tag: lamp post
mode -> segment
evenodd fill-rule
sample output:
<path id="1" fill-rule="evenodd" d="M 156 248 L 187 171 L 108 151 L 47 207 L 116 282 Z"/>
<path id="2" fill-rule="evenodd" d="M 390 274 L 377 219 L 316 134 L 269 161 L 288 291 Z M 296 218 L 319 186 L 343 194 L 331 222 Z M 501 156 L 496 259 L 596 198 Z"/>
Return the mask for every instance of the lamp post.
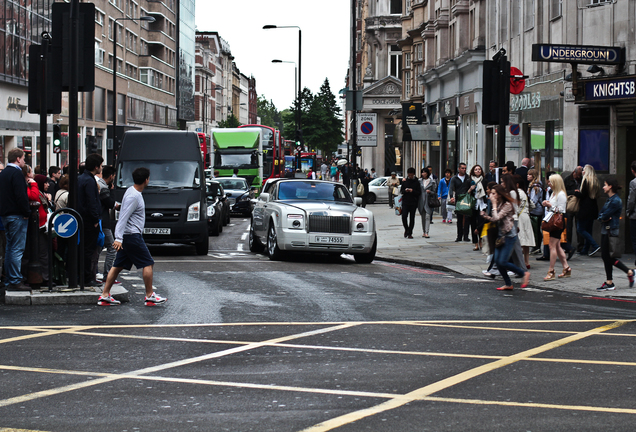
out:
<path id="1" fill-rule="evenodd" d="M 273 29 L 277 29 L 294 28 L 298 29 L 298 66 L 297 81 L 298 79 L 297 93 L 296 134 L 296 141 L 302 145 L 302 86 L 301 81 L 302 37 L 301 27 L 297 26 L 288 26 L 266 25 L 262 28 L 266 30 Z M 298 158 L 297 167 L 299 170 L 300 166 L 300 158 Z"/>
<path id="2" fill-rule="evenodd" d="M 142 16 L 138 18 L 132 18 L 122 17 L 114 19 L 112 28 L 114 44 L 113 45 L 113 62 L 112 66 L 113 80 L 113 149 L 119 153 L 119 147 L 117 137 L 117 65 L 117 58 L 116 54 L 117 48 L 117 21 L 130 20 L 134 21 L 138 20 L 150 22 L 155 22 L 155 18 L 151 16 Z"/>

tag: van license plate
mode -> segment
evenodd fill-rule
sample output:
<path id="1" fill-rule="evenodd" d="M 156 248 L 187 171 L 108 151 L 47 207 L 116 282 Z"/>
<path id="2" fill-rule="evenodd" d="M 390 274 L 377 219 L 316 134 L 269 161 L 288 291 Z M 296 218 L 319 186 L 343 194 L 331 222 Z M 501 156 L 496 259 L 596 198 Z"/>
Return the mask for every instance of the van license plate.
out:
<path id="1" fill-rule="evenodd" d="M 320 236 L 316 236 L 316 243 L 320 243 L 341 244 L 345 242 L 343 237 L 336 237 Z"/>
<path id="2" fill-rule="evenodd" d="M 144 234 L 151 234 L 166 235 L 170 235 L 171 233 L 171 229 L 169 228 L 144 228 Z"/>

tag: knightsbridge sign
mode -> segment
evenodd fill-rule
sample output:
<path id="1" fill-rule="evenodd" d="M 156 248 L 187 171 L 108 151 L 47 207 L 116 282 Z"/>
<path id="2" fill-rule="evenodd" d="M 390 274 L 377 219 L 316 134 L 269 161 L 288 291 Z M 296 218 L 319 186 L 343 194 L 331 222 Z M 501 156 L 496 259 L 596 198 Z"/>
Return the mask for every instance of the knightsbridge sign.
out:
<path id="1" fill-rule="evenodd" d="M 630 78 L 625 78 L 597 81 L 590 81 L 585 83 L 585 101 L 603 101 L 627 99 L 632 99 L 636 97 L 636 77 L 628 77 Z"/>
<path id="2" fill-rule="evenodd" d="M 588 64 L 620 64 L 624 63 L 624 48 L 618 47 L 590 46 L 567 45 L 532 44 L 532 60 L 546 62 L 558 62 Z"/>

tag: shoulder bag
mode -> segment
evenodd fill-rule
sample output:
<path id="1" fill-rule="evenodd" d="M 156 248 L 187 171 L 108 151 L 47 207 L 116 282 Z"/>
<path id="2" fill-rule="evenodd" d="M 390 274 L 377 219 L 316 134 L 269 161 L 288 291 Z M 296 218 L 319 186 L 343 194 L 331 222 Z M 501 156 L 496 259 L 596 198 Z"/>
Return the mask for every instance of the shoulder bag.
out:
<path id="1" fill-rule="evenodd" d="M 357 196 L 361 196 L 364 195 L 365 190 L 364 186 L 361 182 L 359 183 L 358 183 L 356 191 L 357 192 Z"/>
<path id="2" fill-rule="evenodd" d="M 611 236 L 610 234 L 609 239 L 609 254 L 611 258 L 621 258 L 622 254 L 622 247 L 623 245 L 619 236 Z"/>
<path id="3" fill-rule="evenodd" d="M 436 208 L 441 207 L 441 202 L 437 195 L 435 193 L 426 194 L 428 195 L 428 206 L 431 208 Z"/>
<path id="4" fill-rule="evenodd" d="M 564 219 L 563 214 L 556 212 L 548 212 L 544 218 L 542 222 L 541 229 L 544 231 L 551 232 L 556 231 L 560 231 L 564 229 Z"/>
<path id="5" fill-rule="evenodd" d="M 566 211 L 567 213 L 571 213 L 573 214 L 578 212 L 579 210 L 579 198 L 574 195 L 571 195 L 567 197 Z"/>
<path id="6" fill-rule="evenodd" d="M 469 193 L 463 194 L 457 196 L 455 207 L 455 212 L 464 215 L 468 216 L 472 216 L 472 212 L 474 207 L 475 202 L 475 198 Z"/>

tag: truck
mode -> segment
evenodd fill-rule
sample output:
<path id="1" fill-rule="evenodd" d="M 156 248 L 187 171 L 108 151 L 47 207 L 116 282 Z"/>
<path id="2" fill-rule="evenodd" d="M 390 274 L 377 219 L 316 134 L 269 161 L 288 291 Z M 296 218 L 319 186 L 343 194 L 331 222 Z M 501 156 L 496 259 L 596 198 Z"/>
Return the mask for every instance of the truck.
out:
<path id="1" fill-rule="evenodd" d="M 146 243 L 151 244 L 173 243 L 194 244 L 197 255 L 207 255 L 209 243 L 207 217 L 207 193 L 203 159 L 197 132 L 175 131 L 129 131 L 124 134 L 120 153 L 117 160 L 115 185 L 113 193 L 116 200 L 120 203 L 127 188 L 133 186 L 132 172 L 140 166 L 150 170 L 149 184 L 143 192 L 146 214 L 146 218 L 143 236 Z"/>
<path id="2" fill-rule="evenodd" d="M 214 151 L 213 155 L 214 159 L 213 170 L 219 170 L 219 177 L 230 177 L 234 174 L 234 170 L 238 169 L 237 176 L 246 179 L 251 187 L 260 189 L 263 176 L 263 144 L 261 138 L 261 129 L 257 128 L 246 127 L 244 128 L 222 128 L 212 129 L 211 136 Z"/>

